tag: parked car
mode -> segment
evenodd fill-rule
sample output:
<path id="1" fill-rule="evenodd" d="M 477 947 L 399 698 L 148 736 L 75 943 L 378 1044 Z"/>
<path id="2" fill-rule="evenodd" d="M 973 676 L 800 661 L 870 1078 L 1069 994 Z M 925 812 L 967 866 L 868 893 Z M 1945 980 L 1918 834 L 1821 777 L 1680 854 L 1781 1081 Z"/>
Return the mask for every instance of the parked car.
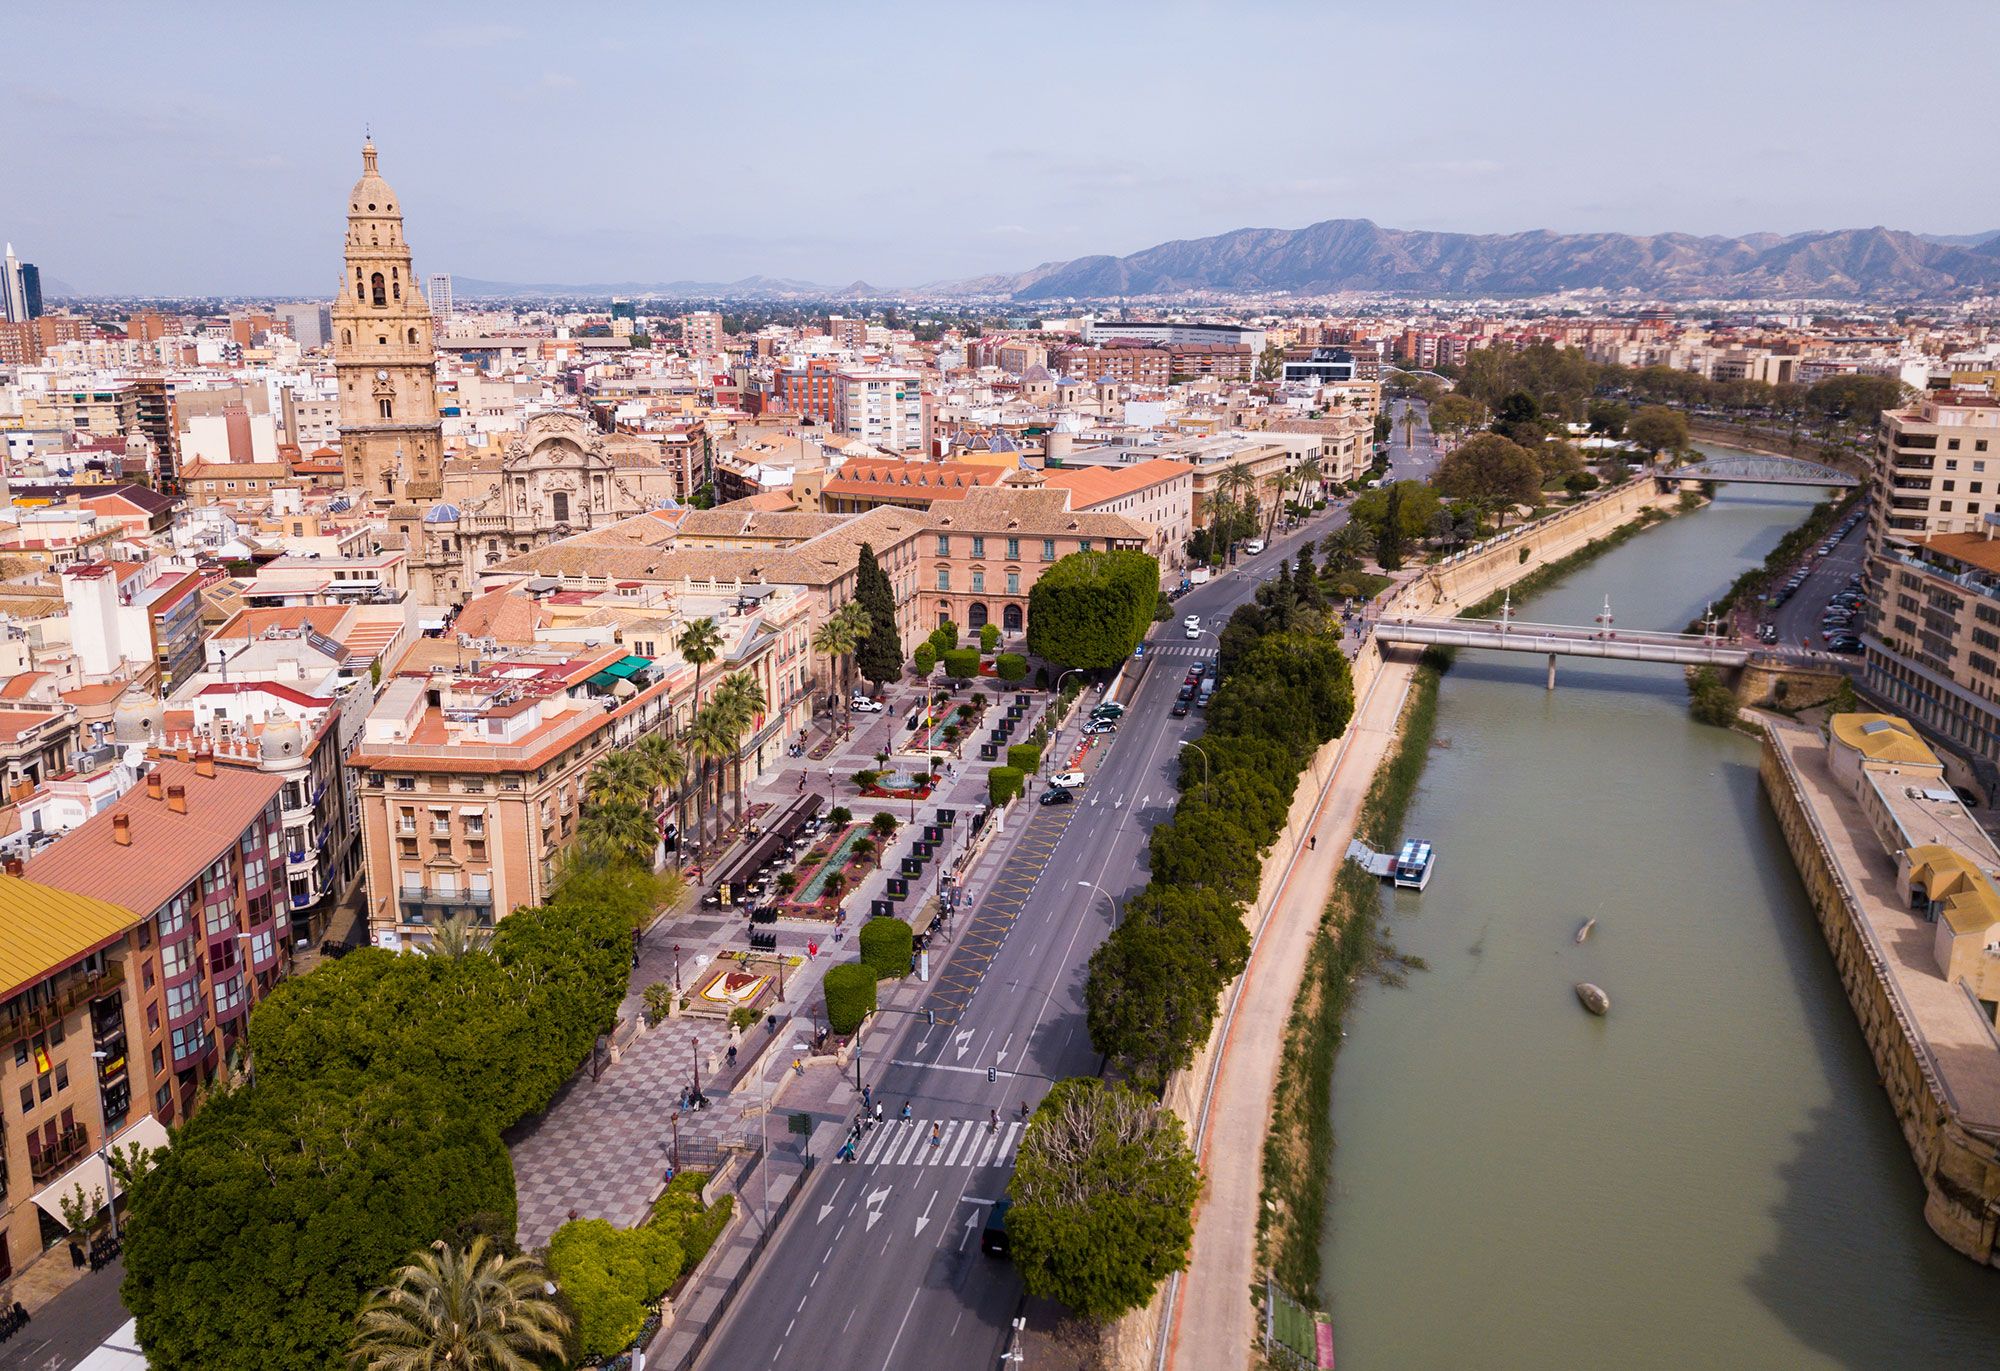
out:
<path id="1" fill-rule="evenodd" d="M 1184 694 L 1171 708 L 1171 716 L 1176 718 L 1185 717 L 1190 712 L 1191 706 L 1190 699 Z"/>
<path id="2" fill-rule="evenodd" d="M 1115 701 L 1106 701 L 1096 706 L 1092 711 L 1092 718 L 1110 718 L 1115 719 L 1121 717 L 1125 711 L 1125 704 Z"/>
<path id="3" fill-rule="evenodd" d="M 1086 773 L 1079 771 L 1064 771 L 1050 776 L 1050 785 L 1068 790 L 1073 790 L 1085 787 L 1088 779 Z"/>
<path id="4" fill-rule="evenodd" d="M 1057 786 L 1053 786 L 1040 795 L 1038 802 L 1041 806 L 1059 805 L 1073 803 L 1074 797 L 1070 790 Z"/>
<path id="5" fill-rule="evenodd" d="M 1083 731 L 1086 736 L 1095 735 L 1108 735 L 1115 734 L 1118 728 L 1118 722 L 1113 719 L 1094 719 L 1085 724 Z"/>
<path id="6" fill-rule="evenodd" d="M 1005 1258 L 1009 1253 L 1009 1246 L 1006 1216 L 1011 1207 L 1010 1200 L 1001 1199 L 996 1201 L 989 1212 L 981 1239 L 981 1249 L 986 1255 Z"/>
<path id="7" fill-rule="evenodd" d="M 886 706 L 880 701 L 864 696 L 857 695 L 852 698 L 850 702 L 851 709 L 856 712 L 871 713 L 882 712 Z"/>

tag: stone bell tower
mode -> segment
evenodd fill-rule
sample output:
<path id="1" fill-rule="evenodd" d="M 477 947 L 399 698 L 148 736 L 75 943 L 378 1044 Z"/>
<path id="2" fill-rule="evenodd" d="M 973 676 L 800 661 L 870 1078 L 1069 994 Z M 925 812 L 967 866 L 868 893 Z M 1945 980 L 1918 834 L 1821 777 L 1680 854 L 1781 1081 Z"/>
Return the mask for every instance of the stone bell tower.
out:
<path id="1" fill-rule="evenodd" d="M 378 173 L 376 148 L 370 141 L 362 148 L 363 174 L 351 192 L 345 248 L 345 269 L 332 311 L 342 450 L 348 485 L 357 499 L 386 503 L 434 501 L 441 493 L 442 438 L 435 391 L 435 359 L 430 312 L 413 270 L 397 196 Z"/>

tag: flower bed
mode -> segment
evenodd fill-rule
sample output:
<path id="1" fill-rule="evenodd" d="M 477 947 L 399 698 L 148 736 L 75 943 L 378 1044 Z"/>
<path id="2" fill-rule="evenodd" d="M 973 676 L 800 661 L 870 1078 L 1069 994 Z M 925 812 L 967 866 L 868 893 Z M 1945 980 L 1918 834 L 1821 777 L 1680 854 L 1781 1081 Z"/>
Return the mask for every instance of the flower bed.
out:
<path id="1" fill-rule="evenodd" d="M 799 864 L 802 869 L 818 855 L 820 859 L 812 869 L 812 874 L 801 882 L 787 903 L 809 906 L 817 904 L 823 897 L 826 877 L 832 871 L 845 869 L 852 857 L 852 849 L 855 842 L 868 835 L 866 825 L 857 823 L 845 826 L 827 847 L 816 845 Z"/>

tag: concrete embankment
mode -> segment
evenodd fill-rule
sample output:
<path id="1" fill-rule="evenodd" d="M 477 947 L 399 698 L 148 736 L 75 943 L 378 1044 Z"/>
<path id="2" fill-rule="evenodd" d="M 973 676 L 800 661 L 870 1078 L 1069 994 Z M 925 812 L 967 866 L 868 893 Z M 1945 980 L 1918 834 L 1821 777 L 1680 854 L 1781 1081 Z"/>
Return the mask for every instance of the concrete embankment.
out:
<path id="1" fill-rule="evenodd" d="M 1165 1101 L 1187 1123 L 1206 1175 L 1188 1271 L 1165 1286 L 1150 1306 L 1119 1321 L 1106 1336 L 1108 1364 L 1129 1371 L 1160 1365 L 1205 1370 L 1254 1364 L 1258 1320 L 1247 1293 L 1259 1279 L 1256 1254 L 1263 1154 L 1288 1019 L 1298 995 L 1306 957 L 1370 786 L 1395 737 L 1403 700 L 1417 665 L 1414 650 L 1385 655 L 1371 643 L 1354 661 L 1355 715 L 1343 737 L 1323 746 L 1307 769 L 1278 842 L 1266 857 L 1260 898 L 1246 913 L 1255 941 L 1249 967 L 1228 991 L 1210 1040 L 1168 1085 Z M 1648 509 L 1677 509 L 1678 495 L 1661 495 L 1651 481 L 1636 480 L 1499 536 L 1423 572 L 1383 598 L 1382 617 L 1448 617 L 1630 523 Z"/>
<path id="2" fill-rule="evenodd" d="M 1879 841 L 1841 796 L 1824 773 L 1824 744 L 1815 734 L 1783 721 L 1770 719 L 1759 772 L 1885 1090 L 1926 1190 L 1924 1219 L 1955 1250 L 1986 1265 L 2000 1265 L 2000 1060 L 2000 1046 L 1978 1003 L 1960 1003 L 1963 987 L 1945 982 L 1930 965 L 1931 927 L 1898 903 L 1893 879 L 1882 871 Z"/>

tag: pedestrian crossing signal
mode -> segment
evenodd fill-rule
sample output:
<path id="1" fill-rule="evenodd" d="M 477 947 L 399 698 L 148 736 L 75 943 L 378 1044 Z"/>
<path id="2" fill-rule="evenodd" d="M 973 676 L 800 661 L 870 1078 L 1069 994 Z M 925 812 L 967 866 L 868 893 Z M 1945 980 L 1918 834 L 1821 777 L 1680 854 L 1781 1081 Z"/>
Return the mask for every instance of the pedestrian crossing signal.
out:
<path id="1" fill-rule="evenodd" d="M 997 1078 L 997 1073 L 995 1068 L 988 1066 L 987 1076 L 989 1083 L 995 1082 Z"/>

